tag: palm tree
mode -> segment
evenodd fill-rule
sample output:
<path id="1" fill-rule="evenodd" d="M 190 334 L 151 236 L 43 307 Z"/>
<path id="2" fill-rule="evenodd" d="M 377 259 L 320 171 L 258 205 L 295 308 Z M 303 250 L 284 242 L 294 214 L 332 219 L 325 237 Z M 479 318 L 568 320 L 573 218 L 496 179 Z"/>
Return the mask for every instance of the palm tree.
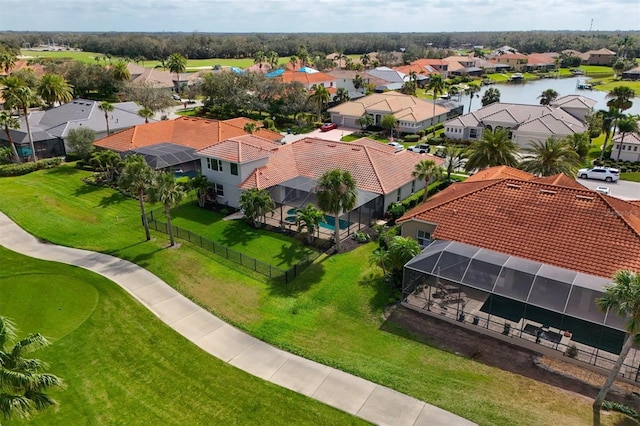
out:
<path id="1" fill-rule="evenodd" d="M 145 123 L 149 123 L 149 118 L 153 117 L 154 116 L 154 112 L 150 109 L 146 107 L 144 107 L 138 111 L 138 115 L 144 118 L 145 119 Z"/>
<path id="2" fill-rule="evenodd" d="M 212 185 L 207 178 L 207 177 L 198 172 L 197 175 L 189 180 L 189 187 L 194 190 L 195 190 L 196 194 L 197 200 L 199 207 L 204 207 L 206 203 L 207 199 L 207 195 L 212 187 Z"/>
<path id="3" fill-rule="evenodd" d="M 182 55 L 178 53 L 172 53 L 167 59 L 166 65 L 170 72 L 176 74 L 176 91 L 179 91 L 180 87 L 180 73 L 184 73 L 186 70 L 187 59 Z"/>
<path id="4" fill-rule="evenodd" d="M 268 52 L 267 51 L 266 57 L 267 63 L 270 65 L 271 69 L 275 69 L 278 65 L 279 59 L 278 53 L 272 50 Z"/>
<path id="5" fill-rule="evenodd" d="M 621 161 L 620 157 L 625 137 L 630 133 L 639 133 L 638 121 L 640 118 L 639 116 L 630 114 L 626 116 L 618 121 L 618 130 L 621 135 L 621 139 L 619 143 L 618 150 L 617 161 L 620 162 Z"/>
<path id="6" fill-rule="evenodd" d="M 145 229 L 146 240 L 149 241 L 151 239 L 147 217 L 146 216 L 144 202 L 146 193 L 153 181 L 153 171 L 141 155 L 130 155 L 126 157 L 123 170 L 119 180 L 119 187 L 127 192 L 135 194 L 139 202 L 143 225 Z"/>
<path id="7" fill-rule="evenodd" d="M 331 95 L 327 88 L 321 84 L 319 85 L 313 85 L 312 92 L 307 99 L 316 106 L 318 113 L 318 121 L 322 121 L 322 112 L 325 105 L 331 100 Z"/>
<path id="8" fill-rule="evenodd" d="M 558 95 L 558 92 L 552 89 L 546 89 L 548 90 L 544 90 L 538 98 L 540 99 L 540 105 L 550 105 L 553 101 L 557 99 Z"/>
<path id="9" fill-rule="evenodd" d="M 301 45 L 298 52 L 297 56 L 301 62 L 301 66 L 304 67 L 309 63 L 309 54 L 307 49 L 305 45 Z"/>
<path id="10" fill-rule="evenodd" d="M 436 165 L 435 161 L 431 160 L 424 159 L 417 163 L 414 168 L 411 175 L 415 178 L 420 179 L 425 181 L 425 187 L 424 191 L 423 202 L 427 202 L 428 192 L 428 185 L 432 178 L 438 179 L 442 177 L 443 173 L 442 167 Z"/>
<path id="11" fill-rule="evenodd" d="M 607 107 L 613 107 L 617 108 L 620 112 L 624 112 L 625 110 L 629 109 L 634 105 L 632 100 L 635 96 L 635 91 L 627 86 L 617 86 L 610 91 L 605 97 L 610 99 L 607 103 Z"/>
<path id="12" fill-rule="evenodd" d="M 387 271 L 389 267 L 389 258 L 388 251 L 382 247 L 379 247 L 373 251 L 369 258 L 369 264 L 379 266 L 382 270 L 385 276 L 387 275 Z"/>
<path id="13" fill-rule="evenodd" d="M 266 57 L 264 52 L 260 50 L 260 51 L 255 52 L 253 55 L 254 64 L 260 64 L 264 62 Z"/>
<path id="14" fill-rule="evenodd" d="M 600 161 L 602 161 L 607 148 L 607 144 L 611 137 L 615 132 L 615 125 L 618 119 L 622 118 L 623 114 L 619 110 L 619 109 L 613 106 L 609 106 L 608 110 L 600 110 L 596 113 L 601 116 L 602 120 L 602 127 L 605 134 L 605 139 L 603 143 L 602 148 L 600 155 Z"/>
<path id="15" fill-rule="evenodd" d="M 482 138 L 473 142 L 468 149 L 466 154 L 468 159 L 465 168 L 468 171 L 502 165 L 516 167 L 518 163 L 516 156 L 518 150 L 517 146 L 510 138 L 508 129 L 497 128 L 493 131 L 486 129 L 484 130 Z"/>
<path id="16" fill-rule="evenodd" d="M 640 274 L 627 270 L 621 270 L 614 273 L 612 285 L 605 287 L 605 291 L 602 297 L 595 300 L 597 304 L 603 311 L 615 312 L 621 318 L 627 318 L 626 326 L 627 336 L 618 358 L 611 371 L 607 379 L 599 392 L 593 404 L 593 422 L 594 426 L 600 426 L 600 411 L 605 398 L 614 382 L 627 355 L 640 333 Z"/>
<path id="17" fill-rule="evenodd" d="M 419 244 L 414 238 L 409 237 L 395 236 L 391 240 L 388 246 L 386 260 L 388 267 L 388 277 L 392 285 L 399 288 L 402 286 L 403 270 L 404 265 L 421 251 Z"/>
<path id="18" fill-rule="evenodd" d="M 591 139 L 588 132 L 583 133 L 574 133 L 569 135 L 564 138 L 567 143 L 578 155 L 581 161 L 585 159 L 589 151 L 591 144 Z"/>
<path id="19" fill-rule="evenodd" d="M 289 62 L 291 65 L 293 70 L 297 66 L 299 59 L 297 56 L 293 55 L 290 58 Z"/>
<path id="20" fill-rule="evenodd" d="M 123 162 L 119 154 L 114 151 L 108 150 L 101 150 L 93 153 L 89 163 L 100 173 L 101 173 L 104 180 L 107 184 L 113 183 L 123 167 Z"/>
<path id="21" fill-rule="evenodd" d="M 310 203 L 303 208 L 298 210 L 296 214 L 296 224 L 298 227 L 298 233 L 305 229 L 307 230 L 307 240 L 310 245 L 313 242 L 316 229 L 318 229 L 320 223 L 326 222 L 325 218 L 323 213 Z"/>
<path id="22" fill-rule="evenodd" d="M 10 348 L 8 344 L 16 339 L 16 327 L 8 318 L 0 317 L 0 415 L 7 420 L 15 417 L 26 419 L 36 412 L 41 411 L 49 407 L 57 405 L 56 401 L 44 392 L 53 388 L 61 388 L 65 386 L 63 380 L 55 375 L 46 373 L 47 364 L 41 360 L 24 358 L 26 354 L 49 345 L 48 340 L 39 333 L 29 335 L 18 341 Z"/>
<path id="23" fill-rule="evenodd" d="M 166 172 L 156 173 L 149 188 L 149 198 L 152 203 L 161 202 L 164 206 L 165 214 L 167 221 L 167 225 L 170 241 L 170 246 L 174 246 L 175 242 L 174 241 L 173 228 L 171 222 L 171 208 L 179 203 L 184 198 L 185 194 L 181 186 L 177 183 L 173 174 Z"/>
<path id="24" fill-rule="evenodd" d="M 125 82 L 127 81 L 132 77 L 127 67 L 127 63 L 124 61 L 119 61 L 114 64 L 111 67 L 113 75 L 116 81 L 121 82 Z"/>
<path id="25" fill-rule="evenodd" d="M 355 89 L 358 90 L 361 88 L 364 88 L 365 84 L 363 77 L 359 74 L 356 74 L 353 80 L 353 84 Z"/>
<path id="26" fill-rule="evenodd" d="M 334 215 L 334 237 L 336 244 L 336 251 L 340 252 L 340 223 L 339 218 L 341 213 L 352 210 L 356 206 L 357 198 L 356 183 L 350 172 L 338 169 L 334 169 L 325 172 L 320 178 L 316 189 L 316 193 L 319 207 L 324 211 Z"/>
<path id="27" fill-rule="evenodd" d="M 450 143 L 448 143 L 445 148 L 444 152 L 446 165 L 447 181 L 451 182 L 451 174 L 456 170 L 464 166 L 463 160 L 465 153 L 463 149 Z"/>
<path id="28" fill-rule="evenodd" d="M 347 89 L 345 88 L 338 88 L 336 94 L 334 98 L 334 101 L 339 104 L 350 101 L 350 97 Z"/>
<path id="29" fill-rule="evenodd" d="M 535 175 L 540 176 L 552 176 L 561 173 L 574 178 L 581 164 L 579 155 L 568 142 L 567 139 L 559 139 L 551 137 L 543 141 L 536 140 L 529 142 L 531 146 L 524 149 L 525 152 L 532 155 L 519 164 L 519 168 Z"/>
<path id="30" fill-rule="evenodd" d="M 469 114 L 471 111 L 471 107 L 474 96 L 479 97 L 480 96 L 476 94 L 480 91 L 480 86 L 473 84 L 469 84 L 466 90 L 465 91 L 466 94 L 469 94 L 470 98 L 469 107 Z"/>
<path id="31" fill-rule="evenodd" d="M 109 120 L 108 114 L 114 110 L 114 105 L 107 101 L 104 101 L 99 104 L 99 109 L 103 111 L 104 113 L 106 123 L 107 131 L 107 135 L 110 135 L 110 131 Z"/>
<path id="32" fill-rule="evenodd" d="M 5 111 L 0 111 L 0 125 L 4 130 L 7 136 L 15 163 L 21 163 L 17 150 L 10 131 L 12 129 L 20 129 L 20 123 L 17 118 L 12 116 L 9 112 Z"/>
<path id="33" fill-rule="evenodd" d="M 500 92 L 498 89 L 494 88 L 489 88 L 483 95 L 481 102 L 483 106 L 486 106 L 491 104 L 500 102 Z"/>
<path id="34" fill-rule="evenodd" d="M 41 79 L 37 89 L 38 94 L 47 104 L 50 109 L 57 102 L 61 104 L 64 103 L 69 102 L 73 99 L 72 88 L 62 76 L 57 74 L 45 74 Z"/>
<path id="35" fill-rule="evenodd" d="M 359 57 L 363 66 L 366 69 L 369 64 L 370 64 L 371 60 L 370 59 L 370 55 L 367 53 L 365 53 Z"/>
<path id="36" fill-rule="evenodd" d="M 8 76 L 16 61 L 16 55 L 12 52 L 8 50 L 3 50 L 0 56 L 0 70 L 3 70 Z"/>
<path id="37" fill-rule="evenodd" d="M 256 228 L 260 227 L 261 221 L 266 221 L 266 215 L 274 211 L 275 207 L 275 203 L 268 192 L 264 189 L 252 188 L 242 192 L 239 201 L 240 208 L 244 213 L 244 217 L 250 224 Z"/>
<path id="38" fill-rule="evenodd" d="M 373 125 L 374 123 L 374 119 L 372 115 L 368 114 L 365 112 L 364 114 L 355 120 L 355 124 L 359 125 L 363 130 Z"/>
<path id="39" fill-rule="evenodd" d="M 433 95 L 433 104 L 432 125 L 433 133 L 435 133 L 435 116 L 436 102 L 441 94 L 443 93 L 446 85 L 441 75 L 439 74 L 432 74 L 426 88 L 428 91 L 432 91 Z"/>
<path id="40" fill-rule="evenodd" d="M 387 114 L 381 117 L 380 124 L 381 127 L 390 131 L 390 139 L 394 138 L 393 137 L 393 129 L 397 126 L 398 122 L 397 118 L 392 114 Z"/>
<path id="41" fill-rule="evenodd" d="M 21 80 L 14 77 L 7 77 L 3 83 L 5 86 L 2 90 L 3 96 L 5 100 L 5 106 L 10 109 L 15 107 L 23 112 L 25 119 L 31 152 L 33 162 L 37 161 L 34 143 L 29 121 L 29 115 L 28 110 L 31 105 L 37 101 L 37 99 L 30 88 Z"/>
<path id="42" fill-rule="evenodd" d="M 253 134 L 258 128 L 257 124 L 253 122 L 248 122 L 244 125 L 243 129 L 246 133 L 251 134 Z"/>

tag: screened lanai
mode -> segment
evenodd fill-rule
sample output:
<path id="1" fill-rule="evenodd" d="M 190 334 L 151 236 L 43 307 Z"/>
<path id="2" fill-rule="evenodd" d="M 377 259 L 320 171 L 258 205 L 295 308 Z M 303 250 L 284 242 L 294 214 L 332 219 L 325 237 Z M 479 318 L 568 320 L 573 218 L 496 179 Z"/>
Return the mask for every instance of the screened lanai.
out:
<path id="1" fill-rule="evenodd" d="M 605 286 L 612 282 L 608 279 L 586 274 L 453 241 L 434 240 L 417 256 L 405 265 L 403 285 L 403 302 L 413 308 L 450 317 L 462 322 L 468 322 L 506 335 L 524 338 L 557 350 L 564 350 L 569 345 L 575 345 L 582 349 L 589 362 L 595 364 L 595 358 L 615 359 L 621 348 L 625 335 L 625 321 L 613 312 L 602 312 L 594 301 L 601 296 Z M 634 351 L 633 357 L 640 358 Z"/>
<path id="2" fill-rule="evenodd" d="M 159 170 L 171 168 L 179 174 L 194 176 L 200 167 L 200 158 L 194 155 L 196 150 L 193 148 L 170 143 L 162 143 L 138 148 L 125 152 L 123 156 L 134 154 L 142 155 L 147 163 L 155 170 Z"/>

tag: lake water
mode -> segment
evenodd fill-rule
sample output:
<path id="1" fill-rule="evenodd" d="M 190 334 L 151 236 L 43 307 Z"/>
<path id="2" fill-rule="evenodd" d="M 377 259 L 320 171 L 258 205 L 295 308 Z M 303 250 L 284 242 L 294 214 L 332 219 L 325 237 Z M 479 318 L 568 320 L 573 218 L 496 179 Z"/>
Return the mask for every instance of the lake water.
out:
<path id="1" fill-rule="evenodd" d="M 472 112 L 482 107 L 481 100 L 484 93 L 488 88 L 497 88 L 500 92 L 500 101 L 506 103 L 531 104 L 539 104 L 540 99 L 538 98 L 542 92 L 548 89 L 552 89 L 559 93 L 559 97 L 571 94 L 578 94 L 592 99 L 598 102 L 594 110 L 607 109 L 606 103 L 609 99 L 606 99 L 607 92 L 595 90 L 581 90 L 577 89 L 577 85 L 578 81 L 589 81 L 584 76 L 576 78 L 542 79 L 533 81 L 514 83 L 497 84 L 488 86 L 482 86 L 478 98 L 474 97 L 471 107 Z M 632 108 L 624 113 L 640 114 L 640 98 L 635 96 Z M 464 106 L 465 113 L 468 113 L 469 103 L 469 95 L 464 95 L 460 97 L 460 101 Z M 452 99 L 457 100 L 457 96 Z"/>

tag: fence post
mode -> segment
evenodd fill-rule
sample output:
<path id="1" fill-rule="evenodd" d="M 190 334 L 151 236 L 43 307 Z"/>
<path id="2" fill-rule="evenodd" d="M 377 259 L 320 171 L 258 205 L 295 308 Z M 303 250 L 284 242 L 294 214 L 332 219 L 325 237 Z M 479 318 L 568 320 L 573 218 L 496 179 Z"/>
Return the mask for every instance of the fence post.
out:
<path id="1" fill-rule="evenodd" d="M 228 249 L 229 248 L 225 247 L 226 254 L 226 258 L 229 259 L 229 254 Z"/>
<path id="2" fill-rule="evenodd" d="M 254 257 L 254 271 L 257 271 L 257 261 Z"/>
<path id="3" fill-rule="evenodd" d="M 154 214 L 153 210 L 150 211 L 151 219 L 153 222 L 154 220 Z"/>
<path id="4" fill-rule="evenodd" d="M 200 238 L 200 247 L 203 247 L 202 236 L 200 236 L 199 240 Z"/>

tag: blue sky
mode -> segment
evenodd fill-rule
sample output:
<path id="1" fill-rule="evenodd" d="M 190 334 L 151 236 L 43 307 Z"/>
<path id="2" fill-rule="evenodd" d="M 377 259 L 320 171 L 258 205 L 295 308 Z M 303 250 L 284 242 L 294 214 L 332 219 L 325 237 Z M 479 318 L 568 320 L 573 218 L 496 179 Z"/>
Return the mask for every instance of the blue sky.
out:
<path id="1" fill-rule="evenodd" d="M 588 30 L 593 18 L 593 30 L 640 30 L 640 0 L 430 0 L 150 0 L 0 0 L 0 30 L 63 31 L 131 31 L 154 32 L 164 31 L 201 32 L 422 32 L 560 30 Z"/>

